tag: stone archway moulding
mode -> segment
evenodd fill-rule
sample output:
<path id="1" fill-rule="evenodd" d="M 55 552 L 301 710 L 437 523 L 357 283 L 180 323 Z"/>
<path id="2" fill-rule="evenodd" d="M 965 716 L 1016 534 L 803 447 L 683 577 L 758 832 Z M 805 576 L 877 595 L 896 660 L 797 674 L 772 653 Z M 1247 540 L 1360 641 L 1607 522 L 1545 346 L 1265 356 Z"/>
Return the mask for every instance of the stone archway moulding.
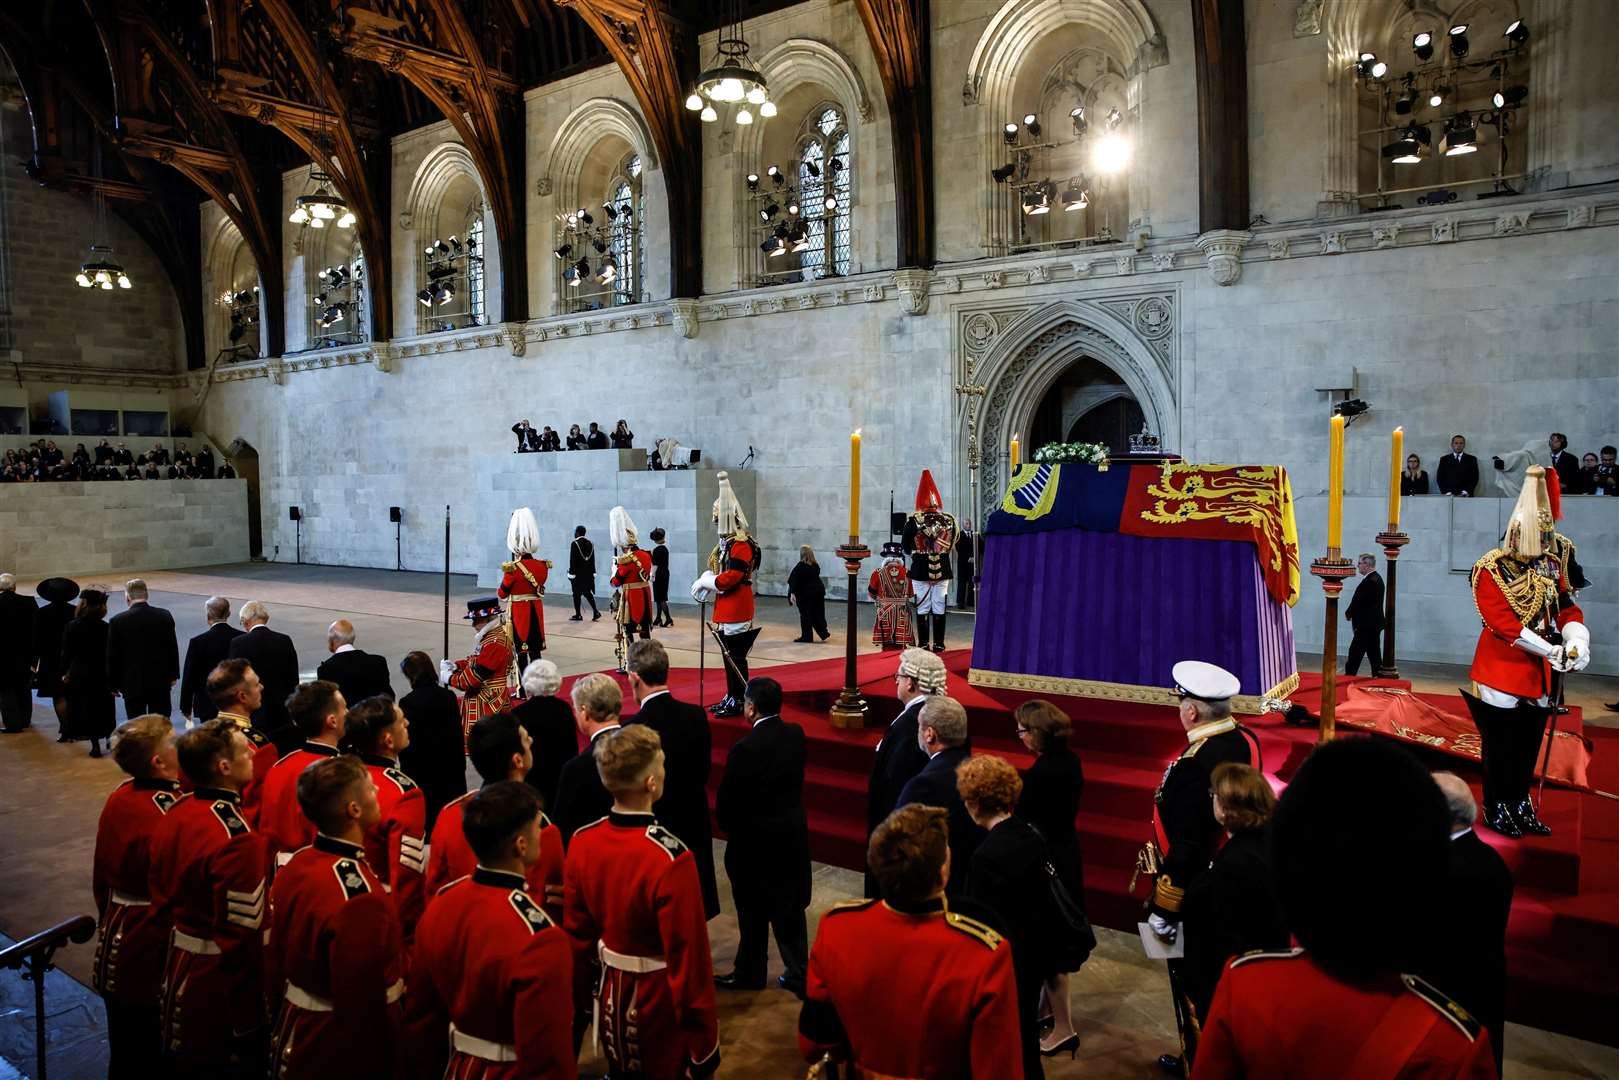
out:
<path id="1" fill-rule="evenodd" d="M 849 123 L 852 145 L 860 147 L 859 128 L 873 118 L 873 105 L 859 74 L 844 56 L 830 45 L 811 38 L 792 38 L 781 43 L 762 57 L 759 66 L 769 80 L 772 96 L 779 100 L 800 86 L 815 85 L 825 89 L 844 110 Z M 737 161 L 746 167 L 756 164 L 769 120 L 738 128 L 733 149 Z M 799 119 L 782 117 L 784 121 L 796 125 Z"/>
<path id="2" fill-rule="evenodd" d="M 1137 0 L 1007 0 L 987 25 L 976 46 L 968 68 L 963 93 L 966 104 L 987 103 L 997 118 L 1006 112 L 1006 97 L 1027 53 L 1046 33 L 1075 22 L 1094 28 L 1107 39 L 1110 52 L 1127 61 L 1133 58 L 1137 72 L 1164 64 L 1168 60 L 1163 37 L 1145 6 Z"/>
<path id="3" fill-rule="evenodd" d="M 1001 449 L 1015 432 L 1027 432 L 1045 395 L 1074 361 L 1086 356 L 1114 370 L 1142 408 L 1147 423 L 1171 448 L 1180 444 L 1180 420 L 1176 389 L 1178 292 L 1153 291 L 1012 307 L 958 309 L 957 319 L 957 369 L 964 381 L 985 387 L 978 414 L 980 470 L 976 520 L 981 522 L 998 501 L 1007 479 Z M 967 444 L 970 401 L 957 411 L 958 446 Z M 961 494 L 966 497 L 967 477 L 960 474 Z"/>
<path id="4" fill-rule="evenodd" d="M 413 177 L 400 223 L 401 227 L 419 229 L 429 233 L 437 232 L 437 219 L 444 198 L 452 183 L 463 177 L 470 179 L 487 202 L 478 171 L 469 152 L 459 142 L 445 142 L 434 148 L 423 160 Z"/>
<path id="5" fill-rule="evenodd" d="M 541 183 L 549 182 L 552 192 L 560 201 L 557 205 L 570 206 L 578 202 L 577 195 L 579 176 L 591 151 L 606 136 L 617 136 L 630 145 L 641 158 L 644 170 L 656 170 L 658 166 L 654 142 L 639 112 L 617 98 L 599 97 L 588 100 L 574 109 L 560 124 L 549 154 L 546 177 Z"/>

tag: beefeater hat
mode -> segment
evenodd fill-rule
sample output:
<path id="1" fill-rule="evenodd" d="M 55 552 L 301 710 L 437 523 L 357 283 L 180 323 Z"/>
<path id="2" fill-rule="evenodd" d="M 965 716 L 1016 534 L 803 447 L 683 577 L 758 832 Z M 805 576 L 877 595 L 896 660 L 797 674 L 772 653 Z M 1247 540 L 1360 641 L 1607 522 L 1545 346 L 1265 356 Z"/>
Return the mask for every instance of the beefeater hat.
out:
<path id="1" fill-rule="evenodd" d="M 940 495 L 930 470 L 924 469 L 919 482 L 914 508 L 917 512 L 942 510 L 942 501 Z"/>

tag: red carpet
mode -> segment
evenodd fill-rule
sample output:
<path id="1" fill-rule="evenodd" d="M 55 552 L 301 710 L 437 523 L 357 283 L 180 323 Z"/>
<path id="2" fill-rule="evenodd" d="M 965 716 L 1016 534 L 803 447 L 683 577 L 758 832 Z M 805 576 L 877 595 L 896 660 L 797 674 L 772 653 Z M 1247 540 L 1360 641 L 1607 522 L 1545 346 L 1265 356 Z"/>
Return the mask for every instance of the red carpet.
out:
<path id="1" fill-rule="evenodd" d="M 1510 841 L 1481 829 L 1511 866 L 1517 885 L 1509 936 L 1509 1020 L 1619 1046 L 1612 1017 L 1619 1014 L 1619 986 L 1613 958 L 1619 957 L 1619 802 L 1548 785 L 1542 815 L 1555 831 L 1551 837 Z M 1136 852 L 1150 833 L 1151 797 L 1167 762 L 1185 743 L 1175 712 L 1167 707 L 1050 696 L 1074 721 L 1071 744 L 1084 763 L 1086 786 L 1078 825 L 1084 854 L 1088 913 L 1100 925 L 1131 931 L 1141 915 L 1143 885 L 1134 897 L 1126 893 Z M 892 678 L 899 658 L 892 652 L 859 657 L 859 678 L 874 725 L 856 733 L 831 728 L 826 716 L 842 685 L 843 659 L 815 661 L 767 669 L 785 690 L 784 715 L 804 727 L 809 745 L 805 797 L 814 859 L 855 870 L 864 867 L 865 788 L 873 749 L 885 725 L 900 709 Z M 1000 755 L 1021 768 L 1031 760 L 1016 739 L 1011 708 L 1036 695 L 967 685 L 970 649 L 944 654 L 950 673 L 949 692 L 968 709 L 974 750 Z M 1276 714 L 1242 718 L 1259 736 L 1264 770 L 1285 782 L 1314 746 L 1316 730 L 1289 726 Z M 1586 729 L 1594 745 L 1588 781 L 1597 790 L 1619 791 L 1619 731 Z M 746 731 L 743 720 L 715 720 L 713 786 L 717 787 L 728 748 Z M 1438 934 L 1445 926 L 1442 898 L 1414 898 L 1412 918 L 1430 921 Z M 1417 749 L 1433 768 L 1451 769 L 1478 784 L 1475 763 Z M 679 698 L 697 700 L 698 673 L 694 668 L 672 671 L 671 688 Z M 1293 700 L 1318 713 L 1320 676 L 1305 673 Z M 710 670 L 706 687 L 710 703 L 724 694 L 723 676 Z M 1455 712 L 1466 713 L 1454 696 L 1423 695 Z M 1340 701 L 1350 685 L 1374 680 L 1339 678 Z M 1577 731 L 1578 711 L 1560 725 Z"/>

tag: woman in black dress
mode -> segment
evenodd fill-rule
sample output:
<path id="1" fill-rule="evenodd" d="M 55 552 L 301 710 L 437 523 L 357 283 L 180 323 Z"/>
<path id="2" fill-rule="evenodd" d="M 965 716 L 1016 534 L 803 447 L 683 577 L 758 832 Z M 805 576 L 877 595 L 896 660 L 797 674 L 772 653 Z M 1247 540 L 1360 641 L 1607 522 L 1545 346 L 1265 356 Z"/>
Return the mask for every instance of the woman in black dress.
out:
<path id="1" fill-rule="evenodd" d="M 798 608 L 801 630 L 800 636 L 794 640 L 799 643 L 812 643 L 812 632 L 825 642 L 830 635 L 826 625 L 825 608 L 825 586 L 812 548 L 805 544 L 800 551 L 800 560 L 791 573 L 788 582 L 788 600 Z"/>
<path id="2" fill-rule="evenodd" d="M 465 746 L 458 698 L 455 693 L 439 684 L 437 667 L 426 652 L 412 651 L 401 660 L 400 669 L 412 689 L 397 702 L 409 723 L 410 743 L 399 753 L 400 767 L 423 791 L 428 836 L 442 806 L 466 793 Z"/>
<path id="3" fill-rule="evenodd" d="M 578 424 L 572 424 L 566 439 L 566 450 L 582 450 L 587 448 L 587 441 Z"/>
<path id="4" fill-rule="evenodd" d="M 1186 890 L 1182 912 L 1186 941 L 1182 984 L 1200 1022 L 1206 1018 L 1225 964 L 1230 958 L 1252 950 L 1287 949 L 1291 939 L 1273 892 L 1268 847 L 1269 824 L 1276 806 L 1275 794 L 1264 774 L 1249 765 L 1226 763 L 1216 766 L 1210 777 L 1214 818 L 1225 827 L 1228 838 L 1205 872 Z"/>
<path id="5" fill-rule="evenodd" d="M 1405 470 L 1402 472 L 1400 482 L 1402 496 L 1415 495 L 1426 495 L 1430 493 L 1429 475 L 1422 469 L 1419 455 L 1412 454 L 1407 457 Z"/>
<path id="6" fill-rule="evenodd" d="M 1047 845 L 1032 825 L 1014 815 L 1023 784 L 1016 770 L 1002 758 L 978 754 L 957 767 L 957 789 L 973 821 L 987 833 L 972 855 L 965 896 L 992 909 L 1011 943 L 1025 1080 L 1036 1080 L 1044 1075 L 1037 1019 L 1042 986 L 1051 969 L 1050 957 L 1060 929 L 1051 924 L 1056 912 L 1046 871 Z M 1057 1048 L 1073 1052 L 1079 1043 L 1076 1037 Z M 959 871 L 951 867 L 952 878 Z"/>
<path id="7" fill-rule="evenodd" d="M 48 602 L 37 611 L 35 622 L 35 654 L 39 660 L 35 678 L 35 686 L 40 697 L 52 699 L 59 726 L 59 742 L 71 741 L 68 714 L 68 699 L 62 680 L 61 654 L 64 631 L 74 614 L 73 601 L 79 596 L 79 585 L 70 579 L 57 577 L 43 580 L 36 587 L 36 596 Z"/>
<path id="8" fill-rule="evenodd" d="M 670 575 L 669 564 L 669 552 L 664 543 L 666 535 L 665 530 L 660 527 L 652 530 L 650 536 L 655 545 L 651 553 L 653 572 L 652 586 L 656 612 L 652 625 L 666 627 L 673 625 L 668 605 L 668 591 Z"/>
<path id="9" fill-rule="evenodd" d="M 624 419 L 620 419 L 616 424 L 614 429 L 610 435 L 610 443 L 612 447 L 618 449 L 631 448 L 633 444 L 634 433 L 628 428 L 627 423 Z"/>
<path id="10" fill-rule="evenodd" d="M 1049 701 L 1038 700 L 1022 703 L 1015 712 L 1019 738 L 1037 758 L 1023 776 L 1023 789 L 1017 813 L 1043 835 L 1060 880 L 1076 903 L 1084 905 L 1083 865 L 1075 825 L 1084 783 L 1083 769 L 1078 758 L 1068 746 L 1071 724 L 1069 717 Z M 1045 981 L 1041 1013 L 1049 1012 L 1053 1025 L 1042 1041 L 1042 1050 L 1049 1052 L 1077 1044 L 1069 1004 L 1069 972 L 1051 972 Z"/>
<path id="11" fill-rule="evenodd" d="M 563 765 L 579 753 L 577 729 L 573 711 L 569 702 L 556 696 L 562 681 L 559 670 L 553 662 L 543 659 L 529 663 L 523 672 L 522 685 L 528 697 L 512 710 L 512 715 L 529 734 L 532 742 L 532 766 L 524 780 L 540 794 L 543 808 L 550 812 L 555 806 L 560 775 Z"/>
<path id="12" fill-rule="evenodd" d="M 101 757 L 100 739 L 110 737 L 115 727 L 115 710 L 113 694 L 108 680 L 107 659 L 108 627 L 106 621 L 107 593 L 98 589 L 85 589 L 81 594 L 74 618 L 65 629 L 61 645 L 61 666 L 69 704 L 70 735 L 77 739 L 89 739 L 92 744 L 89 757 Z"/>

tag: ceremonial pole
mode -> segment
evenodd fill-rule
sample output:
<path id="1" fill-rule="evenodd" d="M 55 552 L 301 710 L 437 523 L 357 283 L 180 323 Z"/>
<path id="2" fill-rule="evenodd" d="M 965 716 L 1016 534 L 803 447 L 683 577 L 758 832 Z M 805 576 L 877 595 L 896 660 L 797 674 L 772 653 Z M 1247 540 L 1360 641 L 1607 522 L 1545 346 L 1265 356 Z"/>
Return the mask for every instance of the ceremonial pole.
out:
<path id="1" fill-rule="evenodd" d="M 1397 427 L 1392 434 L 1391 459 L 1391 481 L 1387 530 L 1376 535 L 1377 542 L 1382 546 L 1386 559 L 1386 571 L 1385 632 L 1382 662 L 1377 673 L 1384 678 L 1398 678 L 1396 639 L 1397 560 L 1401 550 L 1410 540 L 1408 534 L 1400 531 L 1401 493 L 1400 487 L 1403 464 L 1403 429 Z"/>
<path id="2" fill-rule="evenodd" d="M 850 437 L 851 464 L 849 538 L 847 543 L 836 550 L 837 557 L 843 559 L 848 574 L 846 620 L 846 646 L 844 684 L 837 701 L 830 710 L 830 723 L 836 728 L 857 729 L 866 726 L 867 705 L 860 693 L 857 678 L 856 650 L 859 627 L 857 603 L 858 579 L 862 562 L 871 553 L 859 540 L 860 465 L 861 433 L 857 429 Z"/>
<path id="3" fill-rule="evenodd" d="M 1355 565 L 1341 555 L 1345 418 L 1340 414 L 1331 417 L 1331 436 L 1329 458 L 1328 548 L 1326 556 L 1312 561 L 1310 572 L 1321 580 L 1325 601 L 1319 742 L 1331 741 L 1335 734 L 1338 600 L 1344 581 L 1355 574 Z"/>
<path id="4" fill-rule="evenodd" d="M 447 503 L 445 516 L 444 549 L 444 567 L 443 574 L 444 590 L 443 629 L 443 659 L 449 659 L 450 588 L 450 546 L 451 524 L 450 507 Z"/>

